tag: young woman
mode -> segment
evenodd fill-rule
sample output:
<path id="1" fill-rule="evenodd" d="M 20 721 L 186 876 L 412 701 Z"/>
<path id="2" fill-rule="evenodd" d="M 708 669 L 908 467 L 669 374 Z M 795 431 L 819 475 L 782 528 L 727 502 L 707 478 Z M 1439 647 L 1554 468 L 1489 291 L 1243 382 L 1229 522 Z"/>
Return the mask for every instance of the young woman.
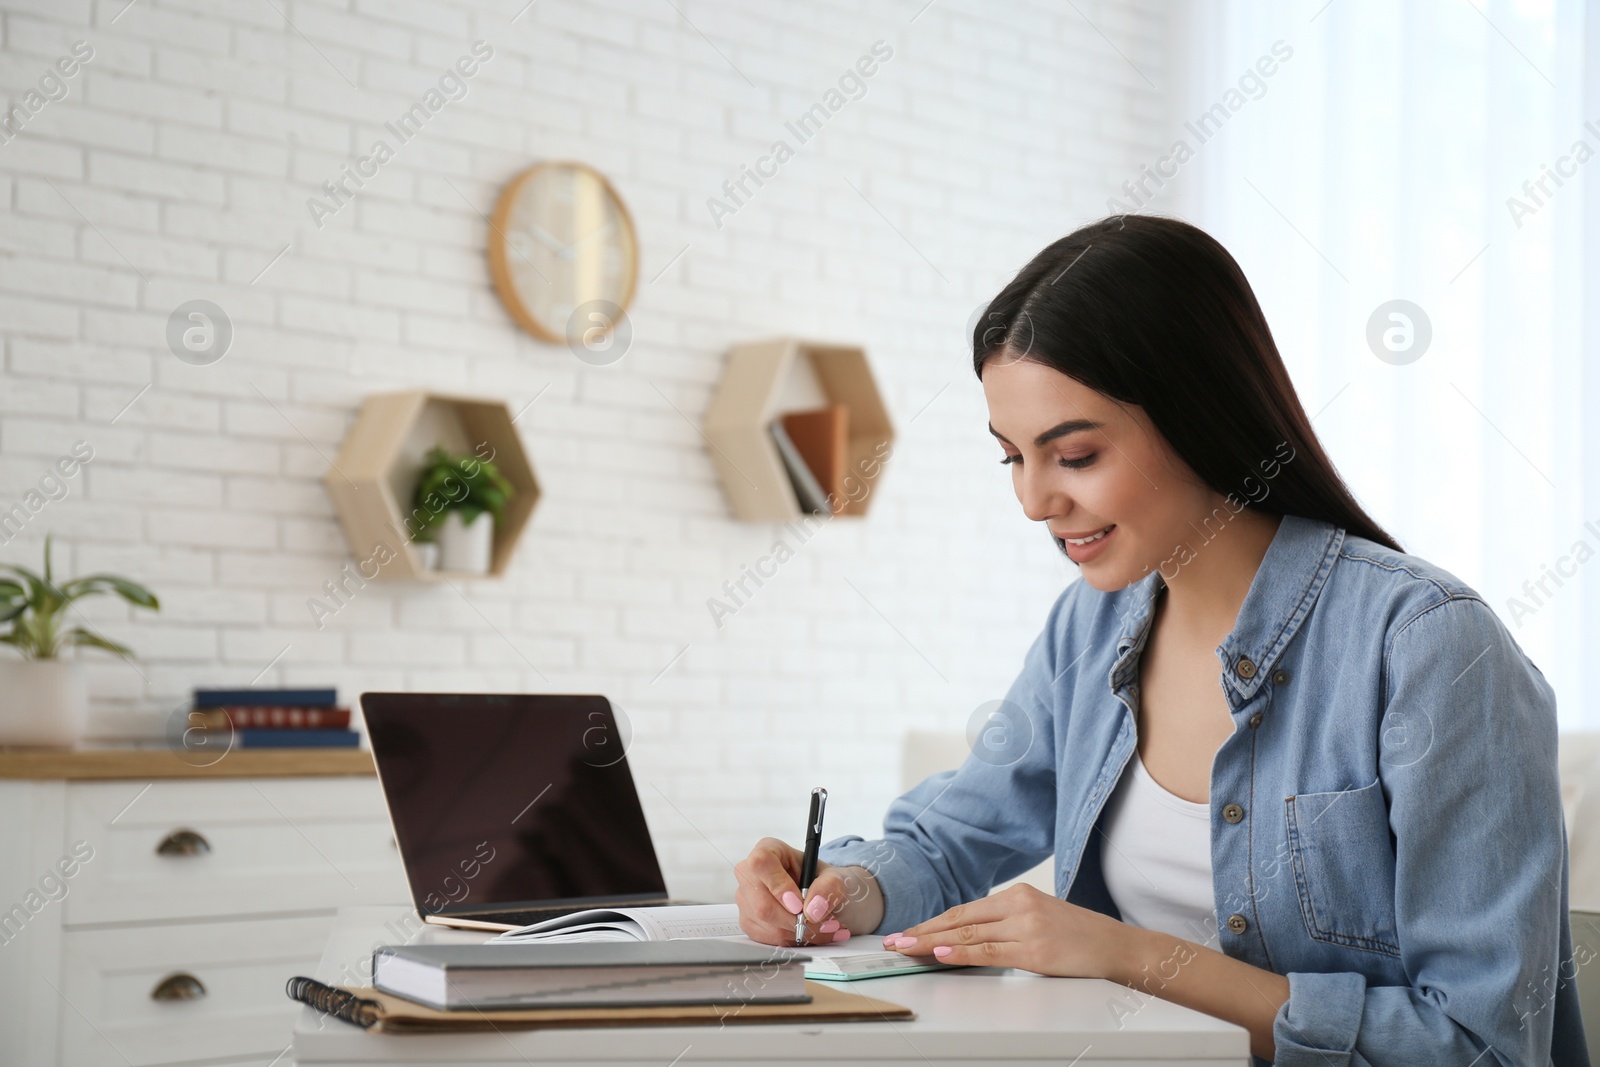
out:
<path id="1" fill-rule="evenodd" d="M 1449 572 L 1405 552 L 1354 500 L 1316 439 L 1251 289 L 1233 258 L 1206 233 L 1174 219 L 1125 215 L 1096 222 L 1047 247 L 998 294 L 973 332 L 974 364 L 1019 502 L 1083 572 L 1059 597 L 999 710 L 962 766 L 926 780 L 890 806 L 881 840 L 833 840 L 804 909 L 810 942 L 881 932 L 888 948 L 960 964 L 1009 965 L 1048 975 L 1106 978 L 1131 987 L 1119 1012 L 1159 996 L 1247 1027 L 1258 1064 L 1587 1065 L 1567 907 L 1568 859 L 1557 771 L 1557 727 L 1552 689 L 1483 600 Z M 766 838 L 737 867 L 741 925 L 757 941 L 793 944 L 800 852 Z M 1021 885 L 987 897 L 992 886 L 1054 856 L 1055 897 Z"/>

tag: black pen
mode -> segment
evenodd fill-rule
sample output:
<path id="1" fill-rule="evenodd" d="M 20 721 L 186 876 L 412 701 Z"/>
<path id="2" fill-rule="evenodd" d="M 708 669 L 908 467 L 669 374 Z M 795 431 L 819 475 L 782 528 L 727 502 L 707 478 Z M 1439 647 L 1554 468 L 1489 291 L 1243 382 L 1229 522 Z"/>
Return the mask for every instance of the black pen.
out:
<path id="1" fill-rule="evenodd" d="M 816 786 L 811 794 L 800 882 L 801 912 L 796 916 L 795 937 L 797 945 L 804 942 L 805 906 L 808 891 L 815 877 L 821 840 L 824 811 L 827 798 L 827 789 Z"/>

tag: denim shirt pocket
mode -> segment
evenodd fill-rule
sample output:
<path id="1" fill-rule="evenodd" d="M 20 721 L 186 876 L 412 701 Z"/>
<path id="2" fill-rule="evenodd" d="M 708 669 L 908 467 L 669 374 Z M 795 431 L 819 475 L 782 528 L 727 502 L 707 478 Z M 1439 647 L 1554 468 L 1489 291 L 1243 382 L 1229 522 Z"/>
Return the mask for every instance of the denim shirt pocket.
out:
<path id="1" fill-rule="evenodd" d="M 1387 806 L 1379 779 L 1365 786 L 1328 792 L 1296 794 L 1285 801 L 1288 839 L 1303 920 L 1310 935 L 1317 940 L 1399 957 L 1394 904 L 1395 859 L 1390 837 Z"/>

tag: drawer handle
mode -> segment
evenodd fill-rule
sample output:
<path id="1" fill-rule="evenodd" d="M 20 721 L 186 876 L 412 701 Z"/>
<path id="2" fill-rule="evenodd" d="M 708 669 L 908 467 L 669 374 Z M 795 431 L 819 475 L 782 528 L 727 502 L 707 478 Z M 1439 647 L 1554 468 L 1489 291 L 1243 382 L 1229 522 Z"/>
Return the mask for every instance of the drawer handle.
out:
<path id="1" fill-rule="evenodd" d="M 180 1001 L 197 1000 L 206 997 L 207 991 L 203 984 L 195 977 L 187 973 L 179 972 L 166 977 L 154 987 L 150 994 L 152 1001 Z"/>
<path id="2" fill-rule="evenodd" d="M 189 856 L 205 854 L 211 851 L 209 843 L 202 835 L 195 831 L 187 829 L 177 829 L 168 834 L 158 845 L 156 849 L 157 854 L 165 856 Z"/>

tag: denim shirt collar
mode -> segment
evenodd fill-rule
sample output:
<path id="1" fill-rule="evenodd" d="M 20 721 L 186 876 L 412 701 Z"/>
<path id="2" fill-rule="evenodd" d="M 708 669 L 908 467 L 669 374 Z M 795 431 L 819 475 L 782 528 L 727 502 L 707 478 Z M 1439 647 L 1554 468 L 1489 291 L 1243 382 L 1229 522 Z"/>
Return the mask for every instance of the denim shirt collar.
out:
<path id="1" fill-rule="evenodd" d="M 1215 651 L 1223 667 L 1223 685 L 1235 710 L 1252 699 L 1312 608 L 1326 582 L 1345 539 L 1345 530 L 1325 521 L 1284 514 L 1240 608 L 1235 626 Z M 1137 660 L 1149 635 L 1155 597 L 1166 584 L 1158 570 L 1131 585 L 1109 683 L 1113 692 L 1136 685 Z"/>

